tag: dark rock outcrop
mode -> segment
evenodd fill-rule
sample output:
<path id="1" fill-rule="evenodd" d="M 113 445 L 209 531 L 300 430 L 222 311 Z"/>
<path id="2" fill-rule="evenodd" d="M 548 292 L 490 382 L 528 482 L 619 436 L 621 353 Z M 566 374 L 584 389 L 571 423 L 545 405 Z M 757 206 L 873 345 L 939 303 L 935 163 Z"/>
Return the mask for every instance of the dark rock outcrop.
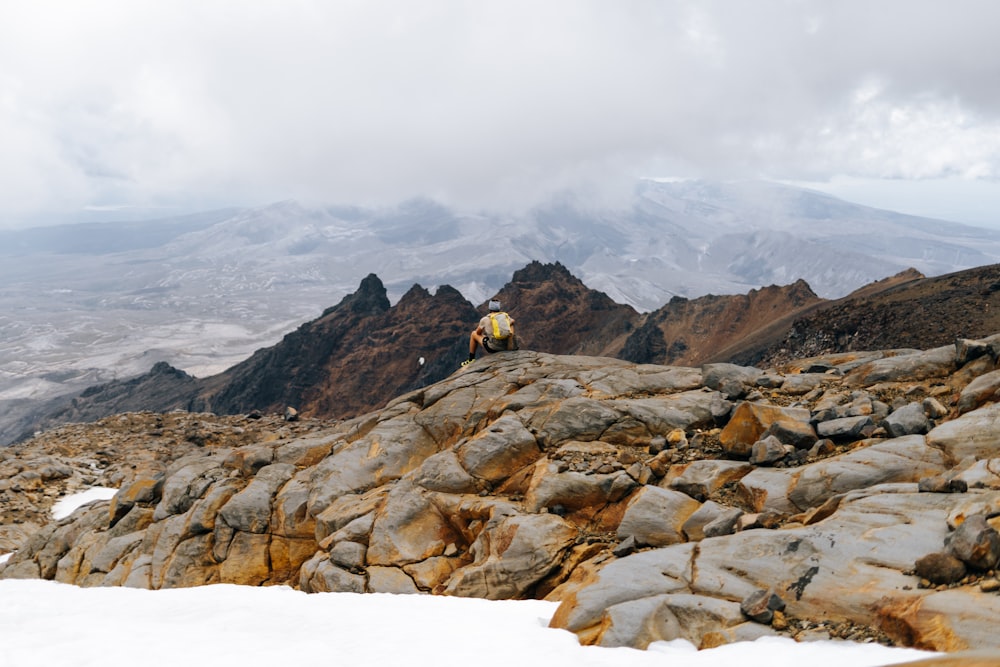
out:
<path id="1" fill-rule="evenodd" d="M 454 288 L 441 285 L 434 294 L 416 284 L 394 305 L 390 305 L 384 285 L 373 273 L 362 280 L 357 291 L 272 346 L 256 351 L 250 358 L 220 374 L 198 380 L 161 363 L 141 377 L 92 387 L 73 399 L 59 399 L 53 404 L 41 406 L 35 418 L 24 420 L 22 439 L 47 428 L 72 421 L 91 421 L 122 412 L 146 410 L 161 411 L 177 409 L 233 415 L 255 411 L 283 413 L 290 406 L 304 416 L 327 419 L 353 417 L 380 406 L 401 393 L 422 387 L 448 376 L 467 355 L 469 334 L 486 310 L 485 303 L 477 309 Z M 521 348 L 558 353 L 612 354 L 640 316 L 630 307 L 617 304 L 602 293 L 590 290 L 561 265 L 534 262 L 514 274 L 513 279 L 499 294 L 506 308 L 516 317 Z"/>
<path id="2" fill-rule="evenodd" d="M 517 320 L 522 348 L 557 354 L 582 354 L 618 357 L 638 363 L 700 364 L 704 362 L 727 362 L 765 367 L 819 354 L 844 354 L 835 361 L 796 368 L 797 373 L 781 379 L 786 393 L 804 395 L 823 384 L 832 368 L 843 375 L 855 372 L 858 349 L 884 350 L 878 355 L 864 357 L 865 372 L 892 373 L 900 361 L 923 365 L 926 373 L 948 374 L 956 367 L 997 355 L 1000 343 L 975 340 L 1000 329 L 1000 266 L 983 267 L 927 280 L 912 270 L 863 288 L 843 300 L 820 300 L 802 280 L 784 287 L 770 286 L 744 295 L 675 299 L 659 310 L 643 315 L 584 285 L 561 265 L 533 262 L 517 272 L 498 295 Z M 357 292 L 278 342 L 221 374 L 198 380 L 159 366 L 143 377 L 91 388 L 82 395 L 43 406 L 20 422 L 24 437 L 61 423 L 92 420 L 122 411 L 182 409 L 232 414 L 252 411 L 284 412 L 289 405 L 305 416 L 320 418 L 350 418 L 382 405 L 401 392 L 422 387 L 448 376 L 466 354 L 469 331 L 485 311 L 485 303 L 476 309 L 450 286 L 440 286 L 434 295 L 416 284 L 396 305 L 390 305 L 380 279 L 371 274 L 362 281 Z M 960 410 L 970 409 L 997 394 L 995 378 L 985 377 L 963 399 Z M 932 348 L 953 345 L 957 336 L 959 353 L 935 360 Z M 768 390 L 775 379 L 762 377 L 745 391 Z"/>

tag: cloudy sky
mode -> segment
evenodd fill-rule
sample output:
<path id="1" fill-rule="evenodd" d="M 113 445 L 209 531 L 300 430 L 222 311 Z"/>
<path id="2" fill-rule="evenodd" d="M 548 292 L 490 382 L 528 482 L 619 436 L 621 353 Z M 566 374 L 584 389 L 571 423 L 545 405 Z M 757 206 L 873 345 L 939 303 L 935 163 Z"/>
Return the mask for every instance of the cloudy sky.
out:
<path id="1" fill-rule="evenodd" d="M 125 216 L 148 217 L 230 205 L 257 205 L 294 197 L 306 203 L 388 203 L 423 195 L 460 207 L 497 209 L 529 205 L 562 188 L 583 188 L 612 203 L 640 177 L 765 178 L 809 184 L 864 203 L 981 224 L 1000 222 L 1000 49 L 995 44 L 1000 4 L 991 0 L 689 0 L 507 0 L 500 2 L 445 0 L 181 0 L 174 2 L 135 0 L 0 0 L 0 227 Z"/>

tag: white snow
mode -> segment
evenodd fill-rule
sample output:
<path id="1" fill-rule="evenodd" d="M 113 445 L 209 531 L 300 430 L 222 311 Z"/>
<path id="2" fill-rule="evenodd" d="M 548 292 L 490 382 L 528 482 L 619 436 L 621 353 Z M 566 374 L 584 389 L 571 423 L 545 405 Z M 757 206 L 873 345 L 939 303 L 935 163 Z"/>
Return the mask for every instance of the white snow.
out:
<path id="1" fill-rule="evenodd" d="M 472 664 L 482 667 L 517 665 L 555 667 L 635 667 L 677 665 L 688 667 L 802 667 L 872 667 L 918 660 L 934 654 L 910 649 L 887 648 L 879 645 L 829 641 L 798 643 L 788 639 L 769 638 L 700 651 L 684 641 L 654 643 L 647 651 L 624 648 L 582 647 L 572 633 L 546 627 L 558 603 L 539 601 L 492 601 L 438 596 L 340 593 L 306 594 L 287 587 L 250 587 L 225 585 L 154 591 L 118 587 L 81 588 L 49 581 L 0 579 L 0 665 L 15 667 L 31 665 L 66 665 L 110 667 L 141 662 L 146 667 L 191 664 L 249 667 L 294 664 L 404 665 L 408 667 Z M 64 515 L 82 504 L 114 494 L 114 489 L 95 488 L 63 499 L 59 512 Z"/>
<path id="2" fill-rule="evenodd" d="M 67 496 L 56 502 L 52 509 L 53 519 L 58 520 L 64 518 L 72 514 L 74 510 L 83 505 L 96 500 L 106 500 L 112 498 L 118 490 L 117 489 L 102 487 L 93 487 L 83 492 Z"/>
<path id="3" fill-rule="evenodd" d="M 930 654 L 914 650 L 832 641 L 798 644 L 791 640 L 770 638 L 697 652 L 688 642 L 657 643 L 645 651 L 623 648 L 581 647 L 572 633 L 545 627 L 557 604 L 539 601 L 492 601 L 438 596 L 340 593 L 306 594 L 287 587 L 247 587 L 228 585 L 154 591 L 125 588 L 83 588 L 41 580 L 1 580 L 0 585 L 0 642 L 3 665 L 69 665 L 106 667 L 141 662 L 146 667 L 186 664 L 237 665 L 244 667 L 302 664 L 397 665 L 438 667 L 443 664 L 474 664 L 480 667 L 521 665 L 617 667 L 683 665 L 690 667 L 740 666 L 809 667 L 866 667 L 921 659 Z"/>

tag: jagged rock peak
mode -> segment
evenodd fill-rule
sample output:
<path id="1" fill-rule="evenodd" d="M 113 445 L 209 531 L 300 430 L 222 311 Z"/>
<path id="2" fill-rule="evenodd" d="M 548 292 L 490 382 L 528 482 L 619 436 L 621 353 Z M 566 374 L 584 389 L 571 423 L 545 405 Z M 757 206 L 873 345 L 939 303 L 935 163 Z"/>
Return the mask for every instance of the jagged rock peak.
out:
<path id="1" fill-rule="evenodd" d="M 460 291 L 450 285 L 445 284 L 438 287 L 438 288 L 435 294 L 435 298 L 440 299 L 445 299 L 450 301 L 456 299 L 466 301 L 465 297 L 461 293 Z"/>
<path id="2" fill-rule="evenodd" d="M 156 363 L 150 370 L 149 375 L 150 377 L 159 376 L 169 376 L 183 379 L 192 377 L 184 371 L 176 368 L 164 361 Z"/>
<path id="3" fill-rule="evenodd" d="M 399 306 L 411 302 L 417 302 L 432 298 L 430 292 L 419 284 L 415 283 L 411 287 L 400 299 Z"/>
<path id="4" fill-rule="evenodd" d="M 385 286 L 375 273 L 371 273 L 361 281 L 357 292 L 344 297 L 338 305 L 324 311 L 323 316 L 339 309 L 345 309 L 357 314 L 376 314 L 384 312 L 390 308 L 390 304 Z"/>
<path id="5" fill-rule="evenodd" d="M 415 283 L 401 298 L 397 305 L 400 306 L 407 306 L 411 304 L 417 304 L 428 301 L 449 303 L 453 302 L 467 304 L 468 300 L 456 289 L 448 285 L 440 285 L 433 294 L 427 289 L 420 285 Z"/>
<path id="6" fill-rule="evenodd" d="M 516 272 L 512 276 L 512 283 L 527 282 L 538 282 L 550 280 L 558 277 L 576 282 L 581 282 L 565 266 L 558 262 L 544 264 L 536 260 Z"/>
<path id="7" fill-rule="evenodd" d="M 762 295 L 770 293 L 783 294 L 791 301 L 797 305 L 808 301 L 810 302 L 815 301 L 820 298 L 805 280 L 800 278 L 793 283 L 788 285 L 771 285 L 750 291 L 748 297 L 752 298 L 757 295 Z"/>

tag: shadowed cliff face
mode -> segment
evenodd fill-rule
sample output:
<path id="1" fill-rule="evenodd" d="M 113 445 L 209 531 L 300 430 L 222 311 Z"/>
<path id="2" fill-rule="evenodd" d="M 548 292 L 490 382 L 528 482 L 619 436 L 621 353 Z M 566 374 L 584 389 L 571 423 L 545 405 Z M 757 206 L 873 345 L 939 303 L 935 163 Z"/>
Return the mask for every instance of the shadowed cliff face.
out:
<path id="1" fill-rule="evenodd" d="M 313 322 L 307 323 L 273 347 L 263 350 L 221 375 L 210 379 L 201 395 L 202 408 L 228 415 L 251 410 L 280 411 L 291 405 L 305 415 L 326 418 L 347 418 L 381 405 L 392 396 L 446 377 L 459 365 L 471 322 L 477 318 L 473 307 L 455 290 L 445 285 L 433 295 L 416 284 L 394 307 L 389 304 L 383 284 L 371 274 L 354 293 Z"/>

